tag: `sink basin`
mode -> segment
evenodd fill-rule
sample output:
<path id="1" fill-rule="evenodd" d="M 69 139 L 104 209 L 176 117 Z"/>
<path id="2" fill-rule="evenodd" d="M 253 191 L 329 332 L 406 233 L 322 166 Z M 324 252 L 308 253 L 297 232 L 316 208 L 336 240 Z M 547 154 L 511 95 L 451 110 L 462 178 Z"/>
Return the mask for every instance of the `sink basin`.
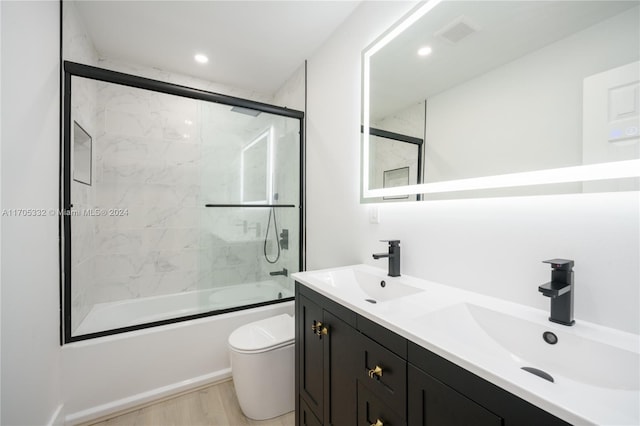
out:
<path id="1" fill-rule="evenodd" d="M 408 285 L 404 283 L 396 277 L 386 277 L 382 278 L 373 274 L 361 271 L 355 270 L 354 273 L 357 284 L 360 290 L 366 295 L 369 300 L 380 301 L 388 301 L 415 294 L 423 290 Z"/>
<path id="2" fill-rule="evenodd" d="M 346 268 L 320 272 L 311 274 L 308 277 L 323 285 L 331 288 L 332 292 L 353 301 L 358 301 L 365 300 L 371 303 L 386 302 L 415 294 L 424 291 L 423 289 L 410 285 L 401 277 L 392 277 L 368 271 L 364 269 L 352 268 Z"/>
<path id="3" fill-rule="evenodd" d="M 460 303 L 425 315 L 417 319 L 421 326 L 436 330 L 439 339 L 454 339 L 465 344 L 467 351 L 471 350 L 518 369 L 525 367 L 534 371 L 546 373 L 559 382 L 567 379 L 589 385 L 608 389 L 636 391 L 640 389 L 640 357 L 637 353 L 561 330 L 553 327 L 469 303 Z M 547 342 L 542 334 L 549 331 L 556 335 L 546 339 L 552 342 L 557 339 L 554 345 Z"/>

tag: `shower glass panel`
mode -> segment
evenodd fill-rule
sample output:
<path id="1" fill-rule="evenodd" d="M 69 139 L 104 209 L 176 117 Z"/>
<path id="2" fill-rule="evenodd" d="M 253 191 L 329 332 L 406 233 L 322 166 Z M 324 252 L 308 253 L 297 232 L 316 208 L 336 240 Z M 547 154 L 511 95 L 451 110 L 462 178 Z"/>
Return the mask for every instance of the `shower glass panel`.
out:
<path id="1" fill-rule="evenodd" d="M 278 108 L 259 104 L 253 110 L 245 100 L 242 107 L 72 75 L 68 81 L 71 91 L 65 124 L 77 122 L 92 138 L 92 185 L 73 180 L 73 158 L 67 158 L 65 172 L 69 195 L 69 214 L 65 215 L 65 341 L 71 341 L 287 300 L 293 298 L 293 281 L 288 275 L 301 269 L 301 118 L 278 114 Z"/>

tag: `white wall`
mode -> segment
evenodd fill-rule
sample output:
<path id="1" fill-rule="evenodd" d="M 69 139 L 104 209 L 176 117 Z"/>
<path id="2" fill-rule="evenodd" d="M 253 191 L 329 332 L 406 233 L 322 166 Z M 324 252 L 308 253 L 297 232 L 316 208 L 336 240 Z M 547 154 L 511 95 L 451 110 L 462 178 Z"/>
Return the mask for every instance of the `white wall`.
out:
<path id="1" fill-rule="evenodd" d="M 549 309 L 549 300 L 538 293 L 537 286 L 550 278 L 549 268 L 540 261 L 556 257 L 566 257 L 576 260 L 576 286 L 575 315 L 578 320 L 586 320 L 636 333 L 640 333 L 640 261 L 639 196 L 637 192 L 600 194 L 585 194 L 380 204 L 381 225 L 368 224 L 368 212 L 373 206 L 359 204 L 360 160 L 360 51 L 374 40 L 382 29 L 387 27 L 411 8 L 411 3 L 364 2 L 309 61 L 307 157 L 307 268 L 314 269 L 365 262 L 384 268 L 386 263 L 372 260 L 371 253 L 385 251 L 385 245 L 377 240 L 395 238 L 402 240 L 402 269 L 404 273 L 495 296 L 544 309 Z"/>
<path id="2" fill-rule="evenodd" d="M 59 339 L 59 312 L 58 217 L 47 210 L 58 208 L 59 111 L 59 3 L 50 1 L 32 2 L 4 1 L 0 3 L 1 10 L 2 98 L 2 209 L 45 209 L 46 215 L 41 217 L 2 216 L 2 319 L 1 323 L 2 355 L 2 417 L 0 421 L 3 425 L 40 425 L 58 421 L 61 404 L 61 369 Z"/>

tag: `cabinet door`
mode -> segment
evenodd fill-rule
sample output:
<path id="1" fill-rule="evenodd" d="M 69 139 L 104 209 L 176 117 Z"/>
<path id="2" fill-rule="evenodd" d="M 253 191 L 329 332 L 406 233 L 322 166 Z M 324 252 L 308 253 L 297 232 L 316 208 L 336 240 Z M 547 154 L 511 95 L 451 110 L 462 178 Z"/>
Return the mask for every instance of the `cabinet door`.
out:
<path id="1" fill-rule="evenodd" d="M 324 322 L 328 328 L 328 337 L 325 341 L 325 407 L 324 417 L 325 423 L 335 426 L 352 426 L 356 424 L 357 414 L 356 408 L 357 396 L 356 378 L 354 369 L 356 352 L 354 346 L 358 334 L 355 329 L 329 312 L 325 310 L 323 314 Z"/>
<path id="2" fill-rule="evenodd" d="M 298 417 L 297 425 L 302 426 L 322 426 L 321 422 L 317 418 L 307 404 L 303 398 L 300 398 L 299 403 L 299 409 L 297 413 Z"/>
<path id="3" fill-rule="evenodd" d="M 439 381 L 410 364 L 408 368 L 408 424 L 412 425 L 435 426 L 445 425 L 450 426 L 500 426 L 504 423 L 501 418 Z"/>
<path id="4" fill-rule="evenodd" d="M 323 400 L 324 396 L 323 387 L 324 352 L 323 347 L 324 339 L 321 333 L 317 334 L 318 326 L 322 327 L 323 315 L 322 309 L 315 303 L 299 294 L 296 307 L 296 325 L 298 360 L 298 381 L 299 391 L 313 413 L 322 422 L 324 409 Z"/>

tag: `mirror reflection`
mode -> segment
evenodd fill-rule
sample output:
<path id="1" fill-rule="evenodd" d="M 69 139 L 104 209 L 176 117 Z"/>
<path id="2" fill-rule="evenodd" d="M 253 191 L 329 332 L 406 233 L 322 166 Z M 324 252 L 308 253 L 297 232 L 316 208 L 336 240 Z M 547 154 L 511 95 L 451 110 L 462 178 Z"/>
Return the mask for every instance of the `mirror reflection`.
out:
<path id="1" fill-rule="evenodd" d="M 270 155 L 271 149 L 271 130 L 267 130 L 255 138 L 252 142 L 242 149 L 241 156 L 241 203 L 257 203 L 268 204 L 272 202 L 270 177 L 271 173 Z"/>
<path id="2" fill-rule="evenodd" d="M 423 139 L 375 128 L 370 128 L 369 135 L 369 151 L 370 155 L 369 182 L 373 188 L 391 188 L 405 186 L 422 182 L 423 148 Z M 382 200 L 418 200 L 419 195 L 384 196 Z"/>
<path id="3" fill-rule="evenodd" d="M 425 142 L 424 183 L 432 183 L 625 160 L 639 159 L 640 67 L 640 12 L 638 2 L 624 1 L 453 1 L 440 3 L 381 48 L 384 36 L 363 53 L 370 74 L 363 109 L 365 125 L 385 129 L 385 123 L 398 122 L 423 128 Z M 607 183 L 597 190 L 638 189 L 637 179 L 620 183 Z M 590 189 L 579 183 L 563 184 L 559 192 L 578 192 Z M 369 154 L 362 177 L 370 176 L 376 157 Z M 413 112 L 415 105 L 425 103 L 423 117 Z M 370 179 L 365 189 L 378 189 L 376 181 Z M 519 189 L 511 189 L 513 194 L 523 194 Z"/>

